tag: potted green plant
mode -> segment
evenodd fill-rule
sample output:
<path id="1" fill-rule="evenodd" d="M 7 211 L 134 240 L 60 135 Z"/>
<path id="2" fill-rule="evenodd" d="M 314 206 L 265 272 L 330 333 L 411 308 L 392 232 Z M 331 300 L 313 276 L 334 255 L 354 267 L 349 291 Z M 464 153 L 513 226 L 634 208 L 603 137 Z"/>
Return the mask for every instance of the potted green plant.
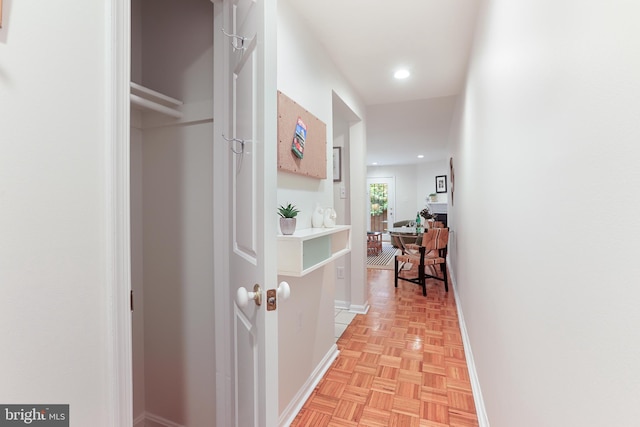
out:
<path id="1" fill-rule="evenodd" d="M 296 226 L 296 217 L 299 212 L 295 205 L 290 203 L 286 206 L 281 205 L 278 210 L 278 213 L 280 217 L 280 228 L 283 235 L 291 235 L 294 233 Z"/>

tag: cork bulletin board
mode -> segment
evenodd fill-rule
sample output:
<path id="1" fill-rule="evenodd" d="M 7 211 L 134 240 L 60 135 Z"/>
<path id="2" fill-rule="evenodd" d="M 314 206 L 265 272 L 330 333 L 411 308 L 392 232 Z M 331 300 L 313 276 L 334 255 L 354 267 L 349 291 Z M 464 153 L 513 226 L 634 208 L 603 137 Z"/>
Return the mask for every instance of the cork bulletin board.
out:
<path id="1" fill-rule="evenodd" d="M 291 173 L 307 176 L 318 179 L 326 179 L 326 124 L 278 90 L 278 170 Z M 304 148 L 303 157 L 299 158 L 292 149 L 292 145 L 296 132 L 296 128 L 299 117 L 306 126 L 306 137 L 304 141 Z"/>

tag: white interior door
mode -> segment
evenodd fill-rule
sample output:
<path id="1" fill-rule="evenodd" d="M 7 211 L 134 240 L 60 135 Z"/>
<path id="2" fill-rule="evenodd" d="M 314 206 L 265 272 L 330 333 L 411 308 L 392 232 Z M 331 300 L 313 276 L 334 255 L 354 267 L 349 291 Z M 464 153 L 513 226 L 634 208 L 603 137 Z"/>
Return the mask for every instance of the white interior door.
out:
<path id="1" fill-rule="evenodd" d="M 367 186 L 369 198 L 368 205 L 369 231 L 378 231 L 386 233 L 382 236 L 388 238 L 387 230 L 392 227 L 395 220 L 395 177 L 385 177 L 383 178 L 371 178 L 367 179 Z"/>
<path id="2" fill-rule="evenodd" d="M 223 56 L 217 54 L 216 61 L 223 60 L 222 82 L 218 81 L 214 90 L 223 95 L 223 102 L 214 113 L 217 151 L 224 160 L 224 164 L 217 163 L 225 172 L 216 185 L 221 200 L 220 222 L 216 229 L 225 242 L 227 263 L 214 260 L 221 268 L 228 268 L 228 282 L 215 284 L 225 288 L 223 293 L 226 313 L 223 328 L 216 327 L 216 332 L 227 336 L 226 342 L 216 341 L 218 346 L 223 345 L 222 354 L 226 361 L 217 361 L 218 366 L 224 366 L 222 373 L 218 368 L 218 425 L 233 426 L 278 426 L 278 388 L 277 311 L 266 311 L 266 290 L 275 288 L 277 284 L 276 251 L 276 155 L 277 113 L 275 59 L 276 0 L 225 0 L 215 6 L 222 16 L 216 15 L 216 22 L 222 25 L 226 33 L 235 34 L 242 38 L 222 36 L 221 27 L 215 35 L 223 42 L 216 44 Z M 251 299 L 244 308 L 236 302 L 237 289 L 242 287 L 253 292 L 255 284 L 261 287 L 262 304 L 258 305 Z M 236 138 L 230 143 L 221 137 L 222 132 L 226 139 Z"/>

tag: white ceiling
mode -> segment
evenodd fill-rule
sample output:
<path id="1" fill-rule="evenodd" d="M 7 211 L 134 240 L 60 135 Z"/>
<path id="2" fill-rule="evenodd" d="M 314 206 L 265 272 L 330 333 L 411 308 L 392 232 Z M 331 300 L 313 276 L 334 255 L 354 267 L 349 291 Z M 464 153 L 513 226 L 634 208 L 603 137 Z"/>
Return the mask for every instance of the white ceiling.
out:
<path id="1" fill-rule="evenodd" d="M 317 35 L 340 70 L 367 105 L 367 165 L 377 161 L 380 165 L 416 163 L 446 158 L 446 140 L 456 95 L 461 91 L 471 44 L 478 0 L 288 0 L 307 22 L 310 31 Z M 406 80 L 393 79 L 394 70 L 401 67 L 409 69 L 412 75 Z M 418 153 L 426 157 L 422 160 L 417 158 Z"/>

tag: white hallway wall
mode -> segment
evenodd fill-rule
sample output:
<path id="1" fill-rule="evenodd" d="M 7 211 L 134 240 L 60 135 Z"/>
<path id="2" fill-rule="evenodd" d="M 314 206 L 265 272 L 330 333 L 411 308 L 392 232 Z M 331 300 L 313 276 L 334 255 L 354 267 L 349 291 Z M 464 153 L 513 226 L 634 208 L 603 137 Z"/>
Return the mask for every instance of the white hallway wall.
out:
<path id="1" fill-rule="evenodd" d="M 455 163 L 454 239 L 450 256 L 491 427 L 636 426 L 640 417 L 640 332 L 640 265 L 637 261 L 640 232 L 638 189 L 640 185 L 637 161 L 640 156 L 640 33 L 636 19 L 640 14 L 640 3 L 628 1 L 596 2 L 540 1 L 487 0 L 483 2 L 464 95 L 454 122 L 451 148 Z"/>
<path id="2" fill-rule="evenodd" d="M 0 140 L 0 263 L 0 338 L 3 343 L 0 353 L 0 402 L 5 403 L 70 403 L 73 426 L 107 426 L 112 407 L 108 385 L 113 373 L 107 370 L 109 349 L 107 282 L 108 273 L 106 200 L 107 88 L 107 34 L 106 1 L 69 0 L 64 3 L 4 1 L 3 26 L 0 32 L 0 118 L 2 133 Z"/>
<path id="3" fill-rule="evenodd" d="M 291 202 L 301 208 L 296 229 L 311 228 L 311 213 L 318 202 L 322 206 L 333 206 L 334 200 L 332 174 L 332 92 L 336 93 L 358 116 L 363 117 L 364 107 L 329 59 L 320 43 L 311 37 L 300 17 L 286 0 L 279 0 L 278 5 L 278 89 L 327 124 L 327 180 L 318 180 L 287 173 L 278 173 L 278 205 Z M 335 268 L 333 262 L 302 278 L 279 277 L 279 280 L 287 280 L 291 286 L 291 299 L 279 305 L 280 413 L 284 411 L 334 343 L 334 330 Z M 353 242 L 363 241 L 359 253 L 361 268 L 351 274 L 359 274 L 362 279 L 357 281 L 362 299 L 367 294 L 364 285 L 364 240 L 356 237 Z M 351 168 L 351 176 L 365 177 L 364 156 L 359 156 L 358 169 Z M 364 134 L 350 136 L 350 145 L 364 150 Z M 360 208 L 361 220 L 354 220 L 354 233 L 364 234 L 364 215 Z M 360 198 L 359 204 L 364 207 L 364 195 L 351 196 Z M 273 211 L 273 225 L 277 228 L 277 215 Z M 338 218 L 338 224 L 344 224 L 344 218 Z"/>
<path id="4" fill-rule="evenodd" d="M 417 176 L 416 182 L 418 183 L 416 194 L 416 203 L 418 207 L 424 207 L 426 204 L 426 199 L 429 194 L 436 192 L 435 176 L 447 175 L 447 193 L 437 193 L 437 198 L 438 202 L 448 202 L 448 194 L 451 184 L 449 174 L 448 159 L 435 161 L 418 164 L 416 172 Z"/>

